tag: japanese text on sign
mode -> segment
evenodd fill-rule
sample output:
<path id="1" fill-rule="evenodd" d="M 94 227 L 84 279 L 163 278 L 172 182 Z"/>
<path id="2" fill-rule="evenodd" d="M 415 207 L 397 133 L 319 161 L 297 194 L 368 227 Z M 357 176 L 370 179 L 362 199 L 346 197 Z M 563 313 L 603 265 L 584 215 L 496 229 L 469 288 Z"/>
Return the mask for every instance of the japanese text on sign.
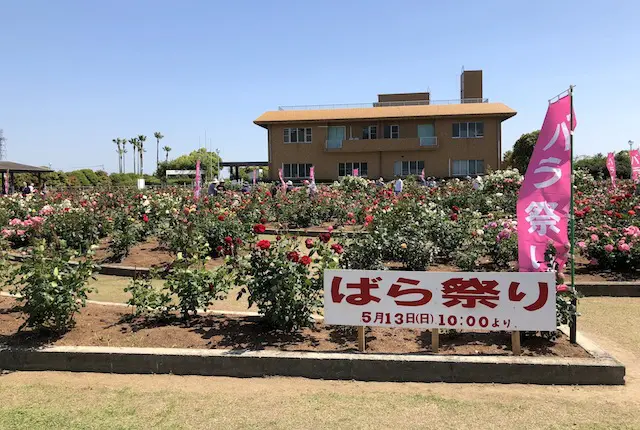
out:
<path id="1" fill-rule="evenodd" d="M 551 272 L 512 273 L 508 272 L 493 273 L 489 272 L 467 273 L 336 270 L 326 270 L 324 277 L 325 303 L 325 323 L 343 325 L 430 328 L 551 331 L 556 329 L 555 298 L 555 274 Z"/>

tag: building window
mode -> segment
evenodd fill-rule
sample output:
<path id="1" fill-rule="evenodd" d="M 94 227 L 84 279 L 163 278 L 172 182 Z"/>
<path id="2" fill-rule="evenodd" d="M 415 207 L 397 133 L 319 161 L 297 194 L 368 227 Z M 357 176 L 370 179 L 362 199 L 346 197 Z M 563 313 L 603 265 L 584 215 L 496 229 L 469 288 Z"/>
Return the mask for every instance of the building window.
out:
<path id="1" fill-rule="evenodd" d="M 461 123 L 453 123 L 453 132 L 452 134 L 453 138 L 479 138 L 484 137 L 484 126 L 483 122 L 465 122 Z"/>
<path id="2" fill-rule="evenodd" d="M 453 176 L 466 176 L 484 174 L 484 160 L 454 160 L 452 172 Z"/>
<path id="3" fill-rule="evenodd" d="M 424 167 L 424 161 L 396 161 L 394 164 L 394 175 L 397 176 L 420 175 Z"/>
<path id="4" fill-rule="evenodd" d="M 371 126 L 366 126 L 363 128 L 362 139 L 377 139 L 377 126 L 373 125 Z"/>
<path id="5" fill-rule="evenodd" d="M 368 175 L 368 164 L 365 162 L 348 162 L 344 163 L 338 163 L 338 176 L 348 176 L 353 175 L 353 170 L 358 168 L 358 176 L 367 177 Z"/>
<path id="6" fill-rule="evenodd" d="M 312 143 L 312 128 L 308 127 L 309 128 L 284 128 L 284 143 Z"/>
<path id="7" fill-rule="evenodd" d="M 286 178 L 306 178 L 310 177 L 310 170 L 313 164 L 298 164 L 294 163 L 292 164 L 283 164 L 283 176 Z"/>
<path id="8" fill-rule="evenodd" d="M 387 139 L 398 139 L 399 137 L 399 125 L 387 125 L 385 126 L 384 127 L 384 138 Z"/>

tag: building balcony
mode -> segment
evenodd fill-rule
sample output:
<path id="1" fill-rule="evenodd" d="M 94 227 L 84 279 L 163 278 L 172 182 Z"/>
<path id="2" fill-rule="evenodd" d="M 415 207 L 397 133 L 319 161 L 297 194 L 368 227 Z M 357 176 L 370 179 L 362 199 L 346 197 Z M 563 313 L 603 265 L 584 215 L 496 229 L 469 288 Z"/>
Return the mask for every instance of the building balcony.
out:
<path id="1" fill-rule="evenodd" d="M 325 152 L 357 153 L 364 152 L 376 152 L 407 151 L 432 150 L 438 148 L 438 139 L 435 137 L 384 139 L 353 139 L 338 141 L 325 141 Z"/>

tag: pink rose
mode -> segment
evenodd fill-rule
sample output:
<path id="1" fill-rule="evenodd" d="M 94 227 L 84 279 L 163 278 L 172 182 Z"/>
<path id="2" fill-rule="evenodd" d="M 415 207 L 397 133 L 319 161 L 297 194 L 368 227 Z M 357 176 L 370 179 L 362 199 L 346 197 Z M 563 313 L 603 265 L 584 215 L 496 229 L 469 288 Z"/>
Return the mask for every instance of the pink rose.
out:
<path id="1" fill-rule="evenodd" d="M 25 230 L 17 230 L 16 233 L 19 236 L 23 236 L 25 234 Z"/>
<path id="2" fill-rule="evenodd" d="M 618 245 L 618 250 L 622 252 L 628 252 L 630 250 L 630 246 L 626 243 L 622 243 Z"/>
<path id="3" fill-rule="evenodd" d="M 578 247 L 582 249 L 585 249 L 586 247 L 586 243 L 583 241 L 581 241 L 577 243 Z"/>
<path id="4" fill-rule="evenodd" d="M 599 263 L 597 259 L 593 258 L 592 258 L 589 263 L 590 265 L 597 266 Z"/>
<path id="5" fill-rule="evenodd" d="M 590 237 L 592 241 L 597 242 L 599 239 L 598 235 L 594 234 L 593 233 Z"/>
<path id="6" fill-rule="evenodd" d="M 614 249 L 613 245 L 609 244 L 604 246 L 604 250 L 609 253 L 611 253 Z"/>
<path id="7" fill-rule="evenodd" d="M 556 291 L 559 292 L 564 292 L 568 291 L 568 286 L 566 284 L 556 285 Z"/>

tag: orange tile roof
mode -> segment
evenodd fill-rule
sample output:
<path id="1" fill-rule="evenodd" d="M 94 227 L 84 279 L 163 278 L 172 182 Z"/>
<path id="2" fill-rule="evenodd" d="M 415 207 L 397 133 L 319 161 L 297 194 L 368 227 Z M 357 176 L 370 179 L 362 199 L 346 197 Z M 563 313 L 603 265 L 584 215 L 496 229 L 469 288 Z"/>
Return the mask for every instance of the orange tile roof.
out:
<path id="1" fill-rule="evenodd" d="M 516 115 L 516 111 L 501 103 L 462 103 L 456 104 L 401 106 L 393 106 L 358 108 L 303 110 L 282 110 L 266 112 L 254 121 L 255 124 L 263 126 L 271 123 L 346 120 L 355 120 L 407 118 L 435 117 L 452 116 L 496 116 L 506 119 Z"/>

